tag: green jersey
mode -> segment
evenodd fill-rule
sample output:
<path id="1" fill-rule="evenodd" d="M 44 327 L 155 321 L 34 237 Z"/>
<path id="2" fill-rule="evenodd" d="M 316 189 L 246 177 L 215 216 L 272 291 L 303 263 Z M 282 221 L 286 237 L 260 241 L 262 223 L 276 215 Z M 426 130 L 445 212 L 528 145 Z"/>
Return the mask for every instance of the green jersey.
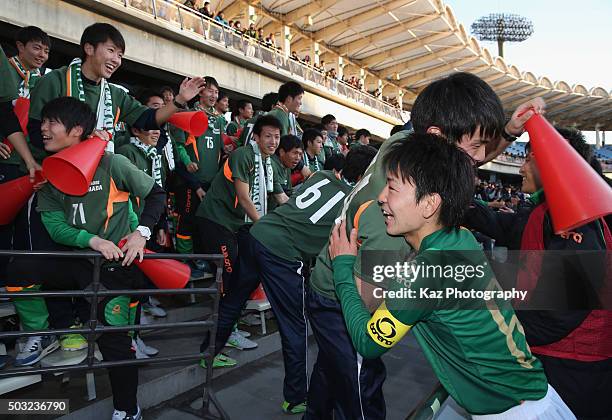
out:
<path id="1" fill-rule="evenodd" d="M 31 119 L 41 120 L 41 112 L 43 107 L 50 101 L 56 98 L 64 96 L 70 96 L 71 92 L 67 85 L 67 68 L 69 67 L 65 66 L 48 73 L 39 80 L 35 88 L 31 93 L 31 102 L 29 115 Z M 113 84 L 109 83 L 110 94 L 112 102 L 112 110 L 113 120 L 116 125 L 122 122 L 132 126 L 148 108 L 135 99 L 123 88 Z M 83 88 L 85 101 L 95 113 L 97 109 L 101 93 L 101 84 L 94 84 L 91 82 L 83 79 Z M 45 157 L 47 154 L 43 150 L 35 149 L 35 157 Z"/>
<path id="2" fill-rule="evenodd" d="M 152 167 L 153 164 L 152 157 L 147 157 L 145 151 L 132 144 L 131 142 L 120 147 L 115 152 L 128 158 L 132 164 L 149 176 L 154 177 Z M 164 153 L 160 153 L 161 163 L 160 171 L 161 179 L 160 178 L 161 183 L 160 187 L 164 189 L 166 188 L 166 181 L 168 170 L 168 163 Z M 138 216 L 140 216 L 144 207 L 144 201 L 134 196 L 130 196 L 133 207 Z"/>
<path id="3" fill-rule="evenodd" d="M 306 151 L 303 155 L 303 158 L 304 166 L 309 168 L 313 173 L 324 169 L 324 161 L 321 159 L 322 153 L 313 157 L 309 156 L 309 155 Z"/>
<path id="4" fill-rule="evenodd" d="M 291 197 L 293 190 L 291 179 L 291 169 L 284 166 L 277 155 L 273 155 L 271 158 L 271 162 L 273 170 L 273 189 L 272 194 L 269 194 L 268 205 L 268 211 L 272 210 L 278 206 L 276 200 L 272 195 L 284 193 L 289 197 Z"/>
<path id="5" fill-rule="evenodd" d="M 278 107 L 276 107 L 266 114 L 273 116 L 277 118 L 281 124 L 281 136 L 288 134 L 296 134 L 291 126 L 289 113 Z"/>
<path id="6" fill-rule="evenodd" d="M 249 119 L 244 122 L 243 129 L 237 141 L 237 147 L 243 146 L 251 140 L 252 136 L 252 131 L 256 121 L 259 117 L 259 114 Z"/>
<path id="7" fill-rule="evenodd" d="M 49 212 L 61 212 L 69 230 L 75 230 L 89 236 L 97 235 L 101 238 L 117 243 L 130 232 L 130 196 L 137 197 L 141 200 L 149 194 L 154 184 L 154 180 L 131 163 L 125 156 L 109 153 L 105 153 L 101 160 L 86 194 L 82 196 L 74 196 L 63 194 L 49 183 L 45 184 L 39 193 L 37 210 L 42 213 Z M 58 237 L 53 234 L 51 229 L 45 224 L 50 232 L 52 238 L 58 242 Z M 64 245 L 75 246 L 71 242 Z"/>
<path id="8" fill-rule="evenodd" d="M 220 135 L 224 132 L 223 120 L 217 115 L 213 111 L 198 109 L 206 113 L 208 120 L 208 129 L 200 136 L 196 137 L 189 134 L 183 146 L 191 162 L 197 163 L 198 169 L 194 174 L 206 191 L 209 188 L 219 170 L 219 166 L 223 149 L 223 143 Z"/>
<path id="9" fill-rule="evenodd" d="M 441 229 L 424 238 L 417 256 L 410 264 L 411 269 L 389 281 L 385 301 L 372 316 L 363 305 L 354 281 L 352 267 L 355 257 L 346 255 L 335 258 L 333 264 L 336 290 L 354 347 L 359 353 L 368 358 L 380 356 L 401 340 L 411 327 L 417 340 L 443 386 L 462 407 L 472 414 L 479 415 L 500 413 L 520 404 L 526 400 L 538 400 L 546 396 L 548 384 L 540 361 L 533 356 L 527 343 L 523 329 L 510 304 L 510 300 L 497 293 L 503 293 L 477 241 L 467 229 L 454 229 L 450 232 Z M 476 291 L 492 293 L 489 299 L 469 295 Z"/>
<path id="10" fill-rule="evenodd" d="M 173 147 L 175 151 L 175 162 L 182 162 L 186 167 L 191 161 L 185 147 L 185 143 L 187 136 L 185 132 L 179 128 L 171 124 L 167 123 L 162 127 L 164 131 L 168 140 L 172 142 Z"/>
<path id="11" fill-rule="evenodd" d="M 7 60 L 8 64 L 8 77 L 1 79 L 4 81 L 1 83 L 10 86 L 10 91 L 16 91 L 18 97 L 30 98 L 30 93 L 37 83 L 41 78 L 41 73 L 39 69 L 29 72 L 25 70 L 18 57 L 14 56 Z M 17 152 L 13 150 L 8 159 L 0 159 L 0 163 L 5 164 L 20 165 L 22 161 L 21 157 Z"/>
<path id="12" fill-rule="evenodd" d="M 0 48 L 0 78 L 3 82 L 0 85 L 0 102 L 7 102 L 17 98 L 18 96 L 18 87 L 13 83 L 8 82 L 12 81 L 13 75 L 13 71 L 12 67 L 9 63 L 8 59 L 1 47 Z"/>
<path id="13" fill-rule="evenodd" d="M 234 183 L 236 179 L 241 181 L 249 185 L 249 191 L 252 191 L 255 177 L 255 153 L 252 146 L 248 145 L 236 149 L 228 158 L 223 166 L 223 170 L 218 172 L 197 211 L 195 216 L 204 217 L 222 226 L 235 233 L 240 227 L 246 223 L 245 212 L 243 208 L 239 203 Z"/>
<path id="14" fill-rule="evenodd" d="M 383 166 L 383 156 L 393 143 L 407 139 L 407 132 L 399 132 L 384 142 L 376 156 L 354 189 L 345 200 L 340 217 L 346 220 L 347 233 L 354 227 L 358 229 L 358 240 L 360 247 L 354 267 L 355 276 L 369 283 L 374 284 L 371 273 L 364 272 L 360 267 L 368 261 L 362 261 L 363 251 L 396 251 L 392 253 L 387 252 L 381 253 L 380 258 L 406 258 L 410 252 L 410 247 L 402 237 L 394 237 L 387 235 L 384 219 L 376 200 L 386 183 L 386 176 Z M 335 299 L 332 267 L 327 245 L 326 245 L 317 258 L 316 264 L 311 275 L 310 284 L 317 292 L 331 299 Z M 388 264 L 382 261 L 378 264 L 393 265 L 393 260 Z"/>
<path id="15" fill-rule="evenodd" d="M 226 130 L 226 134 L 227 134 L 231 136 L 236 136 L 239 130 L 243 129 L 245 127 L 247 120 L 240 120 L 239 122 L 233 121 L 232 121 L 227 125 Z"/>
<path id="16" fill-rule="evenodd" d="M 289 201 L 263 217 L 251 228 L 250 233 L 275 255 L 286 260 L 293 261 L 297 260 L 308 261 L 316 256 L 327 241 L 337 213 L 342 203 L 343 198 L 349 193 L 352 187 L 344 180 L 338 179 L 332 171 L 319 171 L 307 180 L 300 189 L 300 193 L 290 198 Z"/>

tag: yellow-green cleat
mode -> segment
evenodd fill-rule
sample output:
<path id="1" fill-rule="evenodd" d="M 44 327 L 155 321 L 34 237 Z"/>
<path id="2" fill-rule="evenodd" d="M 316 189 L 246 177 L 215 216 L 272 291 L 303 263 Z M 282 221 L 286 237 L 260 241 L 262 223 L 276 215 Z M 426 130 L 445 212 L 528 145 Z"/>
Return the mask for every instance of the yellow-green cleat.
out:
<path id="1" fill-rule="evenodd" d="M 79 334 L 65 334 L 60 337 L 60 345 L 63 351 L 76 351 L 81 350 L 87 348 L 87 341 L 83 335 Z M 69 328 L 80 328 L 81 326 L 76 325 Z"/>
<path id="2" fill-rule="evenodd" d="M 219 368 L 232 367 L 238 364 L 236 360 L 225 355 L 220 353 L 213 359 L 213 368 Z M 205 359 L 201 359 L 199 364 L 201 368 L 206 368 L 206 363 Z"/>
<path id="3" fill-rule="evenodd" d="M 301 414 L 306 412 L 306 402 L 301 403 L 297 404 L 290 404 L 289 402 L 285 401 L 284 401 L 281 406 L 282 409 L 284 413 L 289 414 Z"/>

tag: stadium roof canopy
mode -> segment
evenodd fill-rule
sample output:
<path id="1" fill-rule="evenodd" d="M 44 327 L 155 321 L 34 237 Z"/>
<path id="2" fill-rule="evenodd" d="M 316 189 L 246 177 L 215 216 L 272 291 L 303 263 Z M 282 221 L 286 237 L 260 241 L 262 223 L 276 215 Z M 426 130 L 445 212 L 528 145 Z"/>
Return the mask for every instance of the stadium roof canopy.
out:
<path id="1" fill-rule="evenodd" d="M 580 84 L 571 85 L 564 81 L 552 81 L 544 76 L 539 77 L 510 65 L 481 46 L 455 18 L 452 9 L 440 0 L 252 0 L 220 0 L 210 2 L 215 11 L 224 11 L 227 20 L 246 17 L 244 11 L 249 5 L 254 7 L 257 18 L 257 27 L 263 27 L 266 34 L 285 24 L 292 30 L 291 49 L 298 51 L 311 47 L 313 41 L 319 43 L 322 54 L 329 53 L 343 57 L 343 63 L 353 69 L 365 68 L 367 80 L 382 79 L 386 85 L 385 93 L 395 97 L 400 88 L 406 90 L 403 99 L 404 107 L 409 110 L 415 97 L 429 82 L 456 71 L 465 71 L 476 74 L 490 84 L 500 96 L 506 110 L 512 111 L 519 103 L 541 95 L 548 103 L 548 119 L 567 125 L 575 124 L 582 129 L 612 130 L 612 93 L 600 87 L 587 88 Z"/>

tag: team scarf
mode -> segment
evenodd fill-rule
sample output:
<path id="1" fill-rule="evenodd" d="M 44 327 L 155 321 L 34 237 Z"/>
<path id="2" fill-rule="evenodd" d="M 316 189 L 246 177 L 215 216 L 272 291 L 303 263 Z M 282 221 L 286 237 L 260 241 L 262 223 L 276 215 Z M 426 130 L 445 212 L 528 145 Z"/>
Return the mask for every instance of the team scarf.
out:
<path id="1" fill-rule="evenodd" d="M 157 151 L 156 147 L 151 145 L 147 145 L 142 142 L 136 137 L 131 137 L 129 142 L 143 152 L 147 159 L 151 161 L 151 172 L 155 182 L 161 187 L 163 188 L 162 181 L 162 157 Z"/>
<path id="2" fill-rule="evenodd" d="M 19 96 L 23 98 L 30 98 L 30 85 L 33 84 L 36 79 L 42 76 L 40 69 L 37 68 L 33 70 L 26 70 L 20 61 L 17 55 L 8 60 L 11 65 L 22 79 L 19 86 Z"/>
<path id="3" fill-rule="evenodd" d="M 273 172 L 270 155 L 263 160 L 259 146 L 255 141 L 251 140 L 250 144 L 255 154 L 255 175 L 253 183 L 253 187 L 250 192 L 250 196 L 251 200 L 255 206 L 260 217 L 267 214 L 267 194 L 273 192 Z M 249 224 L 253 222 L 247 214 L 245 214 L 245 222 Z"/>
<path id="4" fill-rule="evenodd" d="M 305 152 L 303 156 L 305 166 L 309 168 L 310 168 L 310 158 L 307 152 Z M 315 155 L 315 157 L 311 159 L 313 160 L 315 168 L 313 172 L 319 171 L 321 169 L 320 166 L 319 161 Z"/>
<path id="5" fill-rule="evenodd" d="M 99 97 L 96 113 L 96 128 L 100 130 L 106 130 L 113 136 L 115 132 L 115 124 L 113 116 L 113 108 L 111 92 L 109 83 L 102 77 L 100 85 L 101 93 Z M 74 58 L 67 69 L 67 74 L 66 78 L 67 86 L 67 96 L 74 97 L 85 103 L 85 95 L 81 71 L 82 61 L 80 58 Z M 107 143 L 106 151 L 114 154 L 114 144 L 112 140 Z"/>
<path id="6" fill-rule="evenodd" d="M 288 109 L 284 104 L 279 102 L 275 106 L 274 108 L 280 109 L 288 115 L 289 127 L 289 133 L 296 136 L 301 139 L 302 135 L 302 132 L 297 122 L 296 116 L 288 110 Z"/>
<path id="7" fill-rule="evenodd" d="M 327 139 L 326 140 L 324 145 L 332 149 L 334 154 L 338 154 L 342 152 L 341 151 L 340 145 L 337 141 L 337 132 L 328 131 Z"/>
<path id="8" fill-rule="evenodd" d="M 173 149 L 172 145 L 173 139 L 169 130 L 169 124 L 165 124 L 164 131 L 165 129 L 166 136 L 168 140 L 166 144 L 163 149 L 164 154 L 168 163 L 168 167 L 169 171 L 174 171 L 175 167 L 175 163 Z"/>

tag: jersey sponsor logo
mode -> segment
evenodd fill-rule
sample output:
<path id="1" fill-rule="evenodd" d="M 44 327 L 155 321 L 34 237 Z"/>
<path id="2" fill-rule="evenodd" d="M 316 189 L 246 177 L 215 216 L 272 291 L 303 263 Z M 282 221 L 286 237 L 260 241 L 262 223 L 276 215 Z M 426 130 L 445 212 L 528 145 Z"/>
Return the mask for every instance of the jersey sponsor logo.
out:
<path id="1" fill-rule="evenodd" d="M 112 309 L 112 313 L 113 315 L 117 315 L 121 313 L 121 306 L 119 304 L 115 304 Z"/>
<path id="2" fill-rule="evenodd" d="M 102 190 L 102 185 L 100 185 L 100 181 L 98 180 L 93 180 L 90 185 L 88 191 L 89 192 L 103 191 Z"/>
<path id="3" fill-rule="evenodd" d="M 403 324 L 392 315 L 387 309 L 384 302 L 374 314 L 368 323 L 367 331 L 371 338 L 382 347 L 389 348 L 396 344 L 409 330 L 411 326 Z"/>

